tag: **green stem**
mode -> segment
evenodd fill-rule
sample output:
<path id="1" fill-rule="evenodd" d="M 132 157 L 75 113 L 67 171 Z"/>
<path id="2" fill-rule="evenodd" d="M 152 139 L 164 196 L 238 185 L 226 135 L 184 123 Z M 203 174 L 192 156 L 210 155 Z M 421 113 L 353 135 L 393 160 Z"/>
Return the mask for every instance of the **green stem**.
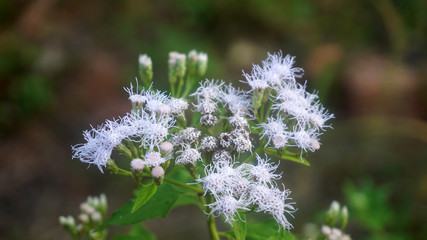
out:
<path id="1" fill-rule="evenodd" d="M 210 238 L 212 240 L 220 240 L 218 232 L 216 228 L 216 225 L 215 220 L 212 214 L 210 214 L 208 218 L 208 227 Z M 205 196 L 202 195 L 200 198 L 202 203 L 206 208 L 205 210 L 208 214 L 211 210 L 207 205 L 207 202 Z"/>
<path id="2" fill-rule="evenodd" d="M 192 87 L 194 83 L 194 77 L 187 76 L 187 79 L 185 88 L 183 93 L 181 97 L 185 99 L 188 95 L 191 90 Z"/>
<path id="3" fill-rule="evenodd" d="M 261 116 L 260 115 L 261 122 L 264 122 L 264 108 L 265 104 L 264 102 L 261 106 L 260 112 Z"/>
<path id="4" fill-rule="evenodd" d="M 204 191 L 202 189 L 190 186 L 187 185 L 174 180 L 168 178 L 164 178 L 164 181 L 177 186 L 191 190 L 199 193 L 204 194 Z"/>
<path id="5" fill-rule="evenodd" d="M 182 88 L 184 85 L 184 80 L 181 76 L 181 78 L 179 78 L 178 87 L 176 94 L 176 97 L 179 98 L 181 94 L 182 90 Z"/>
<path id="6" fill-rule="evenodd" d="M 256 156 L 256 154 L 261 152 L 265 149 L 264 148 L 263 146 L 259 146 L 255 151 L 254 154 L 253 154 L 247 158 L 244 162 L 244 163 L 248 163 L 253 160 Z"/>
<path id="7" fill-rule="evenodd" d="M 175 93 L 176 95 L 175 90 L 175 83 L 170 82 L 170 86 L 171 92 L 172 97 L 176 97 L 176 96 Z"/>
<path id="8" fill-rule="evenodd" d="M 270 100 L 269 106 L 268 107 L 267 112 L 265 116 L 267 118 L 270 114 L 273 103 L 274 102 Z M 266 119 L 263 119 L 264 122 Z"/>

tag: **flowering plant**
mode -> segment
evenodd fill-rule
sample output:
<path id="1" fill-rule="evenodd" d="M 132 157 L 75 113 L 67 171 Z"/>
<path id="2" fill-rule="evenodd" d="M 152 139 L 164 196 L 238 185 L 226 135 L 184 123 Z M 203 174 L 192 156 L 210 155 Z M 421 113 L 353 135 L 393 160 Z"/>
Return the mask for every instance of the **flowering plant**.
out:
<path id="1" fill-rule="evenodd" d="M 187 55 L 174 52 L 169 53 L 169 79 L 171 94 L 154 89 L 152 82 L 153 75 L 151 59 L 146 55 L 139 56 L 139 81 L 125 89 L 133 106 L 128 115 L 112 120 L 108 120 L 102 125 L 84 132 L 85 143 L 73 146 L 73 157 L 87 164 L 97 166 L 102 173 L 106 170 L 110 173 L 132 177 L 137 185 L 134 199 L 125 204 L 105 220 L 106 206 L 97 219 L 98 223 L 91 226 L 94 231 L 81 233 L 69 218 L 62 218 L 62 224 L 75 236 L 80 237 L 84 235 L 92 239 L 104 239 L 106 235 L 105 228 L 111 225 L 129 225 L 160 217 L 165 217 L 172 208 L 187 204 L 196 204 L 206 213 L 210 239 L 218 239 L 222 236 L 231 239 L 264 239 L 272 234 L 279 239 L 294 237 L 289 231 L 293 226 L 290 220 L 297 210 L 291 196 L 291 191 L 277 182 L 283 175 L 277 172 L 278 161 L 289 160 L 305 165 L 310 165 L 303 156 L 320 148 L 319 136 L 331 126 L 325 122 L 334 117 L 320 103 L 316 94 L 307 92 L 306 86 L 296 82 L 303 74 L 303 68 L 294 67 L 294 57 L 280 53 L 271 54 L 259 65 L 254 65 L 251 73 L 242 73 L 250 90 L 242 90 L 220 80 L 202 80 L 194 92 L 190 93 L 207 71 L 207 55 L 193 50 Z M 270 214 L 277 224 L 271 225 L 271 220 L 257 225 L 246 222 L 246 215 L 255 212 Z M 117 151 L 131 162 L 128 167 L 120 168 L 112 157 L 112 151 Z M 231 232 L 218 232 L 214 217 L 221 216 L 230 227 Z M 86 215 L 82 219 L 91 222 L 95 219 L 87 209 L 82 207 Z M 252 227 L 257 227 L 257 232 L 251 231 Z"/>

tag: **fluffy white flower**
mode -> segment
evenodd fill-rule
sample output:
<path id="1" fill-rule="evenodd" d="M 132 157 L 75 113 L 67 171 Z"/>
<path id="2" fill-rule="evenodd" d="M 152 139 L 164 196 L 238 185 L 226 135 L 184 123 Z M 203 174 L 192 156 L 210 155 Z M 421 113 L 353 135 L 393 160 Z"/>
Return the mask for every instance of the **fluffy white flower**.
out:
<path id="1" fill-rule="evenodd" d="M 163 163 L 167 161 L 168 160 L 167 157 L 169 156 L 163 157 L 162 157 L 160 153 L 155 151 L 147 151 L 144 156 L 144 163 L 149 167 L 154 167 L 158 166 Z"/>
<path id="2" fill-rule="evenodd" d="M 269 53 L 267 59 L 263 61 L 263 68 L 269 78 L 268 79 L 270 84 L 274 85 L 286 83 L 288 81 L 294 81 L 295 78 L 302 77 L 303 73 L 303 69 L 298 67 L 293 67 L 294 62 L 294 57 L 290 55 L 283 56 L 281 52 L 277 52 L 279 53 L 271 54 Z"/>
<path id="3" fill-rule="evenodd" d="M 184 149 L 177 152 L 178 156 L 176 159 L 176 164 L 188 165 L 192 165 L 196 163 L 197 160 L 201 159 L 201 155 L 199 151 L 197 149 L 193 148 L 192 148 L 188 145 L 184 147 Z"/>
<path id="4" fill-rule="evenodd" d="M 108 161 L 111 156 L 112 150 L 123 140 L 128 137 L 130 133 L 128 124 L 122 124 L 122 119 L 118 120 L 113 121 L 107 120 L 105 124 L 100 126 L 97 128 L 92 128 L 91 130 L 82 132 L 85 140 L 86 140 L 86 144 L 78 144 L 72 147 L 73 153 L 73 158 L 77 158 L 86 163 L 93 164 L 97 165 L 101 172 L 103 172 L 103 167 L 105 167 Z"/>
<path id="5" fill-rule="evenodd" d="M 160 91 L 158 90 L 156 91 L 149 91 L 145 92 L 146 100 L 146 104 L 145 108 L 153 114 L 157 113 L 158 114 L 162 114 L 166 115 L 170 113 L 170 107 L 166 104 L 169 100 L 167 94 Z"/>
<path id="6" fill-rule="evenodd" d="M 292 138 L 295 142 L 296 145 L 303 150 L 306 151 L 308 150 L 314 152 L 314 151 L 319 149 L 320 147 L 320 142 L 319 144 L 318 137 L 319 133 L 316 129 L 312 129 L 307 131 L 302 129 L 293 132 Z"/>
<path id="7" fill-rule="evenodd" d="M 136 81 L 136 86 L 135 91 L 133 86 L 132 83 L 131 83 L 129 88 L 124 88 L 125 90 L 129 95 L 129 99 L 135 107 L 142 107 L 142 106 L 145 102 L 147 99 L 147 97 L 145 95 L 145 89 L 144 89 L 140 91 L 138 89 L 138 81 Z M 148 92 L 150 89 L 149 87 Z"/>
<path id="8" fill-rule="evenodd" d="M 231 84 L 226 86 L 225 86 L 220 96 L 220 99 L 233 115 L 239 115 L 244 116 L 249 115 L 252 105 L 251 100 L 249 96 L 246 91 L 234 88 Z"/>
<path id="9" fill-rule="evenodd" d="M 236 221 L 236 217 L 239 216 L 238 210 L 249 210 L 248 207 L 248 202 L 247 202 L 243 199 L 237 199 L 230 195 L 226 195 L 218 198 L 217 198 L 215 202 L 207 205 L 213 210 L 208 214 L 212 214 L 215 216 L 223 215 L 225 217 L 225 221 L 231 224 Z"/>
<path id="10" fill-rule="evenodd" d="M 188 103 L 184 100 L 183 99 L 175 98 L 171 97 L 173 98 L 170 98 L 167 104 L 171 109 L 171 113 L 174 115 L 183 115 L 184 111 L 188 108 Z"/>
<path id="11" fill-rule="evenodd" d="M 269 145 L 271 142 L 273 148 L 281 148 L 287 146 L 288 142 L 289 134 L 286 130 L 287 128 L 283 121 L 283 120 L 280 116 L 276 118 L 270 117 L 269 116 L 266 123 L 262 123 L 258 124 L 258 127 L 263 129 L 262 130 L 260 134 L 262 139 L 264 138 L 266 141 L 266 145 Z"/>
<path id="12" fill-rule="evenodd" d="M 269 162 L 270 159 L 266 156 L 266 158 L 265 159 L 261 158 L 257 153 L 256 157 L 257 161 L 257 165 L 248 164 L 244 164 L 244 166 L 248 171 L 248 176 L 252 181 L 263 184 L 267 184 L 271 186 L 275 184 L 275 181 L 280 179 L 281 178 L 281 174 L 277 174 L 273 173 L 277 170 L 278 165 L 275 165 Z"/>
<path id="13" fill-rule="evenodd" d="M 288 197 L 291 191 L 287 190 L 282 191 L 277 188 L 270 188 L 264 185 L 253 185 L 249 192 L 250 196 L 249 201 L 257 206 L 257 212 L 263 212 L 271 214 L 280 225 L 285 229 L 289 229 L 293 228 L 292 224 L 287 220 L 285 213 L 293 217 L 292 212 L 293 214 L 296 210 L 293 206 L 294 202 L 287 202 L 285 201 L 292 199 Z"/>
<path id="14" fill-rule="evenodd" d="M 214 100 L 218 98 L 221 92 L 221 89 L 224 83 L 222 80 L 205 80 L 204 82 L 200 82 L 200 87 L 192 94 L 189 96 L 195 96 L 198 102 L 201 98 L 206 99 Z"/>

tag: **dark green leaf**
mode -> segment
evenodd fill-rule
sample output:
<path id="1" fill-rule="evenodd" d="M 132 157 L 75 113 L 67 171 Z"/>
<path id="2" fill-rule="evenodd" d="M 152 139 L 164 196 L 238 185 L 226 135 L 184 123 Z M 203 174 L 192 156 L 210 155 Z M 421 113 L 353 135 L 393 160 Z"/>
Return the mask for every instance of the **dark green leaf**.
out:
<path id="1" fill-rule="evenodd" d="M 246 239 L 249 240 L 295 240 L 297 239 L 293 234 L 286 230 L 284 230 L 281 227 L 279 232 L 279 227 L 277 223 L 274 219 L 269 219 L 265 221 L 260 223 L 248 223 L 247 226 L 247 230 Z"/>
<path id="2" fill-rule="evenodd" d="M 135 202 L 131 211 L 131 213 L 133 213 L 142 206 L 155 194 L 157 189 L 157 185 L 153 183 L 137 191 L 136 192 L 136 197 Z"/>
<path id="3" fill-rule="evenodd" d="M 124 235 L 120 235 L 113 237 L 113 240 L 142 240 L 140 239 L 149 240 L 156 240 L 156 237 L 145 229 L 145 227 L 141 224 L 135 224 L 134 226 L 129 233 L 129 234 Z"/>
<path id="4" fill-rule="evenodd" d="M 97 230 L 101 230 L 104 229 L 110 225 L 129 225 L 144 221 L 166 216 L 172 208 L 183 205 L 192 204 L 199 204 L 197 193 L 187 189 L 173 186 L 167 183 L 163 183 L 161 186 L 157 187 L 157 192 L 143 205 L 134 212 L 130 212 L 135 204 L 135 199 L 128 202 L 114 212 L 110 218 L 100 226 Z"/>

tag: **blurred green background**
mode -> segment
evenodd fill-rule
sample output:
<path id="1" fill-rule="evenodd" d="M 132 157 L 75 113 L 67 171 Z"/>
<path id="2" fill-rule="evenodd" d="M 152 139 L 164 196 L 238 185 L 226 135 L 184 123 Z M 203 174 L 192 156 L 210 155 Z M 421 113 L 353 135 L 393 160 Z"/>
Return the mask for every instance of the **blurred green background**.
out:
<path id="1" fill-rule="evenodd" d="M 146 53 L 153 58 L 155 87 L 167 91 L 167 56 L 169 51 L 187 52 L 193 49 L 209 53 L 208 78 L 223 79 L 240 86 L 241 70 L 250 71 L 252 65 L 266 58 L 268 52 L 280 51 L 296 56 L 296 66 L 303 67 L 310 91 L 318 90 L 322 102 L 337 117 L 331 121 L 334 127 L 322 136 L 322 149 L 308 157 L 311 168 L 285 161 L 280 164 L 286 186 L 294 191 L 292 195 L 299 209 L 293 222 L 295 235 L 300 235 L 304 230 L 305 223 L 320 221 L 322 211 L 335 199 L 349 206 L 351 220 L 347 232 L 355 239 L 424 239 L 427 231 L 427 2 L 419 0 L 379 0 L 375 1 L 329 0 L 320 1 L 308 0 L 273 1 L 254 0 L 240 1 L 203 1 L 197 0 L 163 1 L 111 0 L 107 1 L 23 0 L 5 0 L 0 2 L 0 239 L 69 239 L 56 221 L 59 215 L 78 214 L 78 205 L 89 195 L 108 194 L 111 209 L 117 208 L 132 196 L 133 183 L 128 179 L 101 173 L 94 167 L 88 168 L 77 160 L 71 160 L 71 145 L 83 142 L 82 131 L 105 120 L 124 115 L 131 108 L 123 88 L 137 76 L 137 58 L 140 53 Z M 207 235 L 203 214 L 193 207 L 175 209 L 168 218 L 151 221 L 146 225 L 161 239 L 205 239 Z M 111 233 L 121 233 L 123 229 L 113 228 Z"/>

